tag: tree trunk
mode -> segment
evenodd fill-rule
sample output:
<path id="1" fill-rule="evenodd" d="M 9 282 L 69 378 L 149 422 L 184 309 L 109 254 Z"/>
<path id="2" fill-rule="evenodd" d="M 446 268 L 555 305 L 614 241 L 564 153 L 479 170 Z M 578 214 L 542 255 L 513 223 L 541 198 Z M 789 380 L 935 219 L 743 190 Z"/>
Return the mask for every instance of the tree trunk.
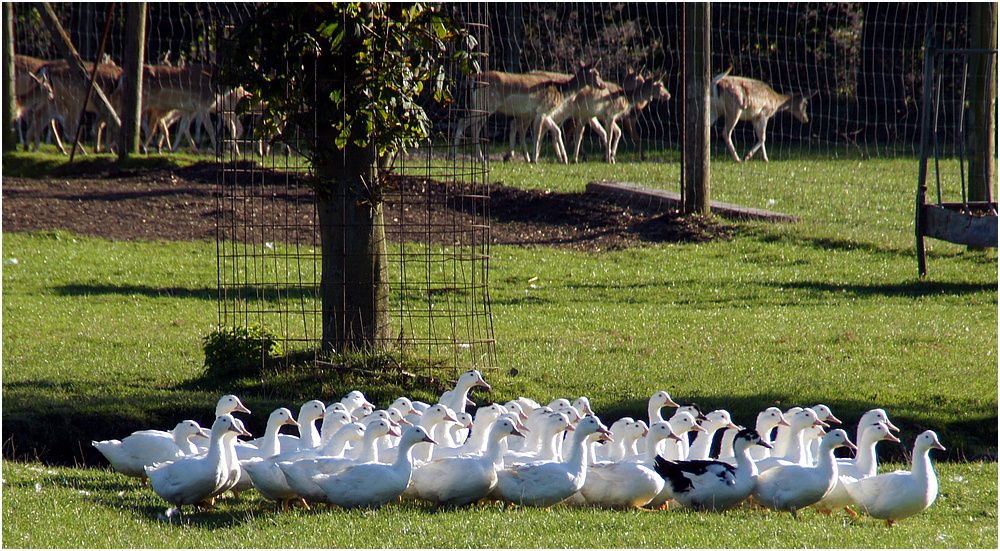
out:
<path id="1" fill-rule="evenodd" d="M 327 160 L 317 160 L 315 167 L 317 179 L 317 203 L 322 245 L 322 271 L 320 289 L 322 304 L 323 349 L 341 352 L 347 350 L 366 350 L 384 347 L 390 338 L 387 255 L 383 220 L 383 205 L 380 182 L 376 171 L 374 148 L 349 144 L 344 150 L 333 155 Z"/>

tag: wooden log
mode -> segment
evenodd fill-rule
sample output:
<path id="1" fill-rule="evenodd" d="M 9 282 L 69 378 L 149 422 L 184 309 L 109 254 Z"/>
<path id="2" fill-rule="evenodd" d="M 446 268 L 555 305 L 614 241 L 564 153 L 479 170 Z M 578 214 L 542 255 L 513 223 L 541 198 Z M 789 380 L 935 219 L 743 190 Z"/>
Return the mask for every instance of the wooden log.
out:
<path id="1" fill-rule="evenodd" d="M 587 183 L 586 192 L 608 198 L 615 203 L 648 212 L 664 213 L 682 210 L 683 204 L 679 193 L 653 188 L 639 184 L 606 180 Z M 720 216 L 731 219 L 756 220 L 775 222 L 798 222 L 798 217 L 777 212 L 717 201 L 710 201 L 711 212 Z"/>

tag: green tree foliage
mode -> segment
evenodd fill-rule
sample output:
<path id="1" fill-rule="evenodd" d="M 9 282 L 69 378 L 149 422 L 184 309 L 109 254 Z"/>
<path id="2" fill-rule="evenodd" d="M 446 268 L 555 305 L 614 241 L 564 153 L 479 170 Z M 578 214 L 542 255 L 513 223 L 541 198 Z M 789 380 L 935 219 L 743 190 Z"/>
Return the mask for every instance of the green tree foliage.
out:
<path id="1" fill-rule="evenodd" d="M 252 95 L 240 108 L 246 110 L 259 101 L 263 111 L 263 133 L 272 134 L 289 123 L 299 132 L 283 132 L 279 137 L 311 160 L 322 244 L 321 283 L 323 348 L 334 351 L 383 349 L 390 341 L 388 279 L 382 207 L 382 176 L 376 167 L 409 145 L 428 137 L 432 128 L 420 101 L 450 102 L 447 68 L 454 63 L 468 71 L 471 59 L 458 48 L 469 37 L 447 13 L 429 5 L 417 3 L 284 3 L 262 5 L 249 21 L 238 29 L 223 50 L 222 84 L 243 87 Z"/>
<path id="2" fill-rule="evenodd" d="M 470 57 L 462 51 L 451 54 L 452 46 L 470 38 L 447 13 L 419 3 L 353 3 L 286 3 L 266 5 L 228 41 L 221 58 L 228 60 L 222 68 L 221 82 L 231 86 L 242 85 L 263 108 L 263 133 L 276 132 L 286 120 L 304 131 L 305 142 L 292 145 L 317 164 L 340 159 L 350 142 L 359 147 L 373 145 L 381 158 L 430 135 L 430 122 L 416 98 L 428 96 L 441 103 L 450 101 L 445 60 L 452 57 L 467 71 Z M 309 139 L 331 127 L 335 137 L 333 144 Z"/>

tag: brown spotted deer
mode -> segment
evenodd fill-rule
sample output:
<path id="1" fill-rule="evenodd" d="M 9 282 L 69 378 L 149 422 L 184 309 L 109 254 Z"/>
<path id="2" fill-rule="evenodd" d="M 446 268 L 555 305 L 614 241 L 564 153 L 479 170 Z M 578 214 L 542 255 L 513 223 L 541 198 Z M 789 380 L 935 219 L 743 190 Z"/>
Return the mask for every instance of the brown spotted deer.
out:
<path id="1" fill-rule="evenodd" d="M 482 112 L 487 116 L 496 113 L 531 119 L 537 135 L 542 135 L 545 130 L 553 131 L 556 153 L 559 162 L 568 163 L 568 158 L 562 138 L 562 131 L 554 119 L 561 117 L 576 95 L 586 86 L 605 87 L 594 64 L 581 63 L 572 77 L 567 82 L 557 82 L 543 76 L 496 72 L 485 72 L 472 78 L 478 85 L 472 92 L 471 110 Z M 485 122 L 485 116 L 469 116 L 460 120 L 455 133 L 454 146 L 456 150 L 466 129 L 471 128 L 472 138 L 476 145 L 476 155 L 482 159 L 480 134 Z M 540 140 L 536 140 L 533 161 L 537 162 L 540 151 Z"/>
<path id="2" fill-rule="evenodd" d="M 579 153 L 585 128 L 588 126 L 597 133 L 605 150 L 605 160 L 610 163 L 616 163 L 616 154 L 622 131 L 617 123 L 635 111 L 643 109 L 651 100 L 667 100 L 671 97 L 664 85 L 662 77 L 646 80 L 633 73 L 629 73 L 622 85 L 607 81 L 604 90 L 588 86 L 579 92 L 569 107 L 556 122 L 561 125 L 568 118 L 573 118 L 575 144 L 574 163 L 579 162 Z M 515 118 L 511 128 L 511 145 L 512 151 L 516 133 L 521 135 L 522 147 L 527 148 L 524 144 L 527 127 L 527 119 Z M 568 80 L 571 76 L 558 73 L 542 72 L 533 72 L 532 74 L 544 75 L 555 80 Z"/>
<path id="3" fill-rule="evenodd" d="M 208 65 L 191 64 L 181 67 L 165 65 L 144 65 L 143 77 L 142 103 L 144 114 L 148 115 L 150 121 L 146 147 L 156 130 L 163 133 L 169 143 L 168 122 L 172 122 L 180 115 L 181 127 L 177 142 L 186 134 L 194 146 L 194 141 L 190 134 L 190 123 L 200 116 L 211 141 L 213 150 L 216 146 L 215 128 L 211 121 L 211 112 L 218 99 L 213 86 L 212 70 Z M 122 101 L 122 90 L 118 88 L 112 96 L 112 103 L 119 106 Z"/>
<path id="4" fill-rule="evenodd" d="M 100 151 L 104 125 L 96 105 L 97 99 L 92 95 L 89 102 L 85 103 L 87 96 L 86 85 L 64 59 L 48 63 L 38 70 L 37 75 L 40 79 L 46 80 L 53 90 L 55 107 L 64 124 L 64 129 L 71 138 L 76 135 L 80 114 L 85 111 L 98 114 L 95 136 L 95 151 Z M 110 97 L 122 73 L 122 69 L 112 62 L 99 63 L 95 75 L 95 85 L 100 87 L 106 96 Z M 94 65 L 90 62 L 85 62 L 84 66 L 89 74 Z"/>
<path id="5" fill-rule="evenodd" d="M 66 155 L 66 151 L 59 134 L 57 120 L 59 116 L 54 104 L 55 94 L 48 79 L 38 77 L 36 73 L 51 61 L 15 54 L 16 119 L 26 124 L 26 131 L 21 137 L 25 150 L 37 151 L 45 131 L 51 127 L 57 147 Z M 21 131 L 20 123 L 17 130 Z"/>
<path id="6" fill-rule="evenodd" d="M 622 131 L 617 122 L 629 114 L 634 109 L 643 109 L 651 100 L 669 100 L 671 96 L 663 84 L 663 76 L 646 80 L 631 73 L 619 91 L 612 91 L 610 85 L 606 91 L 589 89 L 578 96 L 574 106 L 574 115 L 576 133 L 574 162 L 578 162 L 585 123 L 589 125 L 602 139 L 602 143 L 605 147 L 605 161 L 611 163 L 616 163 L 616 154 Z"/>
<path id="7" fill-rule="evenodd" d="M 731 68 L 715 76 L 711 82 L 710 125 L 724 114 L 726 119 L 723 136 L 726 145 L 736 161 L 741 162 L 731 139 L 731 135 L 737 123 L 742 120 L 752 122 L 755 130 L 757 141 L 753 148 L 748 152 L 744 160 L 748 160 L 760 149 L 764 162 L 768 162 L 765 145 L 767 124 L 770 118 L 782 111 L 791 112 L 795 118 L 804 123 L 809 121 L 806 109 L 812 94 L 806 96 L 795 94 L 788 95 L 777 93 L 764 82 L 748 78 L 728 76 Z"/>

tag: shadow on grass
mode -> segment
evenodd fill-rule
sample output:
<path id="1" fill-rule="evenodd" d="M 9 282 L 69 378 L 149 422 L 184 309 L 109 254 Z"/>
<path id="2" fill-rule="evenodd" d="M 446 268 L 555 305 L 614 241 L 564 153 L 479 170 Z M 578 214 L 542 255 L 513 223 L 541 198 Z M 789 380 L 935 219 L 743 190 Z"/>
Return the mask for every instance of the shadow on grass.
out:
<path id="1" fill-rule="evenodd" d="M 138 295 L 156 298 L 160 297 L 185 298 L 216 301 L 219 297 L 219 288 L 157 287 L 127 284 L 120 285 L 112 284 L 69 284 L 53 287 L 54 292 L 63 296 L 79 296 L 112 295 L 131 296 Z M 242 300 L 270 301 L 316 299 L 316 289 L 311 287 L 285 286 L 279 287 L 271 286 L 265 287 L 242 286 L 225 289 L 230 297 L 238 297 Z"/>
<path id="2" fill-rule="evenodd" d="M 208 427 L 214 418 L 213 408 L 220 395 L 235 391 L 254 413 L 241 416 L 252 434 L 263 435 L 269 413 L 279 407 L 289 407 L 296 411 L 300 402 L 319 396 L 331 401 L 353 388 L 363 388 L 372 402 L 383 406 L 402 394 L 426 401 L 433 401 L 437 393 L 389 378 L 373 382 L 355 375 L 311 369 L 228 381 L 192 380 L 168 389 L 108 384 L 54 384 L 48 381 L 28 381 L 4 385 L 3 424 L 4 433 L 3 458 L 13 460 L 38 461 L 53 465 L 107 467 L 107 461 L 90 443 L 94 440 L 121 438 L 137 430 L 153 428 L 170 431 L 179 420 L 192 419 Z M 957 398 L 945 404 L 949 411 L 969 412 L 960 419 L 931 422 L 907 412 L 888 411 L 893 422 L 902 429 L 903 444 L 884 443 L 878 447 L 880 460 L 907 462 L 914 436 L 925 429 L 937 430 L 948 450 L 934 457 L 945 462 L 997 457 L 997 403 L 987 404 Z M 680 404 L 696 403 L 702 412 L 726 408 L 737 423 L 752 426 L 758 412 L 774 404 L 785 409 L 794 405 L 792 397 L 780 394 L 765 394 L 749 396 L 673 396 Z M 855 399 L 833 401 L 815 398 L 830 406 L 854 440 L 857 421 L 866 410 L 880 406 L 873 397 L 859 396 Z M 630 399 L 609 405 L 597 412 L 607 425 L 624 416 L 647 420 L 647 399 Z M 476 389 L 471 396 L 480 406 L 512 398 Z M 673 414 L 673 408 L 664 408 L 661 413 L 668 418 Z M 938 403 L 943 397 L 927 397 Z"/>
<path id="3" fill-rule="evenodd" d="M 802 282 L 763 283 L 764 286 L 783 289 L 795 289 L 823 293 L 848 293 L 860 297 L 878 296 L 919 298 L 931 296 L 947 295 L 958 296 L 995 291 L 997 287 L 996 283 L 988 284 L 965 284 L 929 281 L 915 281 L 907 283 L 891 284 L 857 285 L 844 285 L 818 281 Z"/>
<path id="4" fill-rule="evenodd" d="M 942 461 L 996 460 L 998 434 L 997 429 L 998 417 L 995 402 L 989 413 L 975 414 L 962 420 L 946 421 L 929 425 L 915 419 L 888 411 L 891 421 L 902 430 L 899 435 L 901 443 L 882 442 L 877 449 L 879 461 L 909 463 L 913 442 L 917 434 L 928 429 L 937 431 L 947 449 L 947 452 L 935 452 L 934 460 Z M 742 397 L 692 397 L 689 401 L 674 395 L 674 400 L 681 405 L 695 405 L 703 414 L 719 408 L 730 412 L 735 423 L 753 428 L 757 413 L 771 406 L 787 409 L 794 405 L 809 406 L 817 404 L 795 404 L 786 396 L 775 394 Z M 831 424 L 832 428 L 844 428 L 855 443 L 858 422 L 864 413 L 881 405 L 865 399 L 852 400 L 827 400 L 823 401 L 844 424 Z M 646 400 L 629 400 L 610 405 L 598 414 L 607 425 L 624 416 L 648 421 Z M 953 404 L 964 411 L 984 411 L 981 404 L 970 403 L 966 404 Z M 712 451 L 714 455 L 720 448 L 721 432 L 715 435 Z M 674 408 L 665 408 L 660 412 L 666 420 L 673 414 Z M 845 450 L 838 450 L 838 457 L 854 457 Z"/>

